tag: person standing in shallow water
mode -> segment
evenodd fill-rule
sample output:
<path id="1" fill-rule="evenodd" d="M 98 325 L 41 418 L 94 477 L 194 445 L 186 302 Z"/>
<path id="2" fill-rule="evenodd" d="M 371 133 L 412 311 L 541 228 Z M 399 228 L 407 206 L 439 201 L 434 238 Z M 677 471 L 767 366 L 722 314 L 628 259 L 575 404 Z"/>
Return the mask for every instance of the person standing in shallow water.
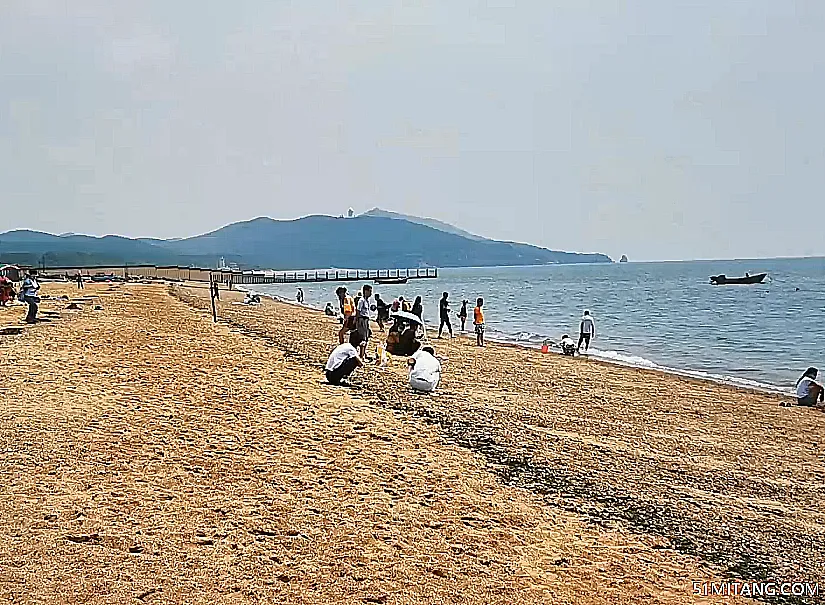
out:
<path id="1" fill-rule="evenodd" d="M 446 324 L 451 338 L 454 338 L 449 316 L 449 310 L 448 293 L 444 291 L 442 297 L 440 300 L 439 305 L 440 323 L 439 327 L 438 338 L 441 338 L 443 329 Z"/>
<path id="2" fill-rule="evenodd" d="M 595 322 L 589 310 L 585 310 L 580 325 L 580 336 L 577 347 L 577 352 L 579 352 L 583 343 L 585 344 L 585 350 L 587 353 L 592 338 L 595 337 Z"/>
<path id="3" fill-rule="evenodd" d="M 296 300 L 299 304 L 303 304 L 304 298 L 304 293 L 301 287 L 297 288 Z"/>

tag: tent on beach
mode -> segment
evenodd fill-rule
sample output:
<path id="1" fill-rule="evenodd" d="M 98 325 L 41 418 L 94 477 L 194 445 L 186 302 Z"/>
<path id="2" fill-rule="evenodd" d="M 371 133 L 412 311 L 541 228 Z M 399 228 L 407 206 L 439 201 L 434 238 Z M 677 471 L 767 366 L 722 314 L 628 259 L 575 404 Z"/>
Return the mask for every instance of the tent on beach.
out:
<path id="1" fill-rule="evenodd" d="M 0 276 L 4 276 L 13 282 L 18 282 L 22 280 L 24 271 L 19 267 L 15 265 L 5 265 L 0 268 Z"/>

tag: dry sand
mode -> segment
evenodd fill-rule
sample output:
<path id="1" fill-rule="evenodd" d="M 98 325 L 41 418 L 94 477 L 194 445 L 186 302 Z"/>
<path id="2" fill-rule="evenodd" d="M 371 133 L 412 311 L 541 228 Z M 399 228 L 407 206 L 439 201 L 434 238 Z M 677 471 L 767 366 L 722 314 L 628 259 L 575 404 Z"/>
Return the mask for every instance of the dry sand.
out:
<path id="1" fill-rule="evenodd" d="M 235 304 L 239 295 L 224 293 L 218 326 L 211 323 L 205 287 L 176 287 L 174 298 L 163 285 L 93 285 L 83 293 L 99 296 L 100 311 L 89 301 L 69 312 L 64 301 L 43 302 L 61 314 L 54 322 L 27 327 L 21 335 L 0 336 L 0 451 L 0 603 L 695 603 L 691 582 L 721 577 L 823 580 L 823 413 L 779 406 L 776 399 L 710 384 L 498 346 L 479 351 L 462 338 L 435 344 L 446 361 L 442 389 L 434 396 L 416 396 L 406 389 L 402 365 L 359 372 L 351 389 L 323 385 L 320 368 L 335 340 L 336 323 L 316 313 L 269 301 L 255 309 Z M 20 321 L 25 308 L 0 309 L 0 326 Z M 45 293 L 76 292 L 50 283 Z"/>

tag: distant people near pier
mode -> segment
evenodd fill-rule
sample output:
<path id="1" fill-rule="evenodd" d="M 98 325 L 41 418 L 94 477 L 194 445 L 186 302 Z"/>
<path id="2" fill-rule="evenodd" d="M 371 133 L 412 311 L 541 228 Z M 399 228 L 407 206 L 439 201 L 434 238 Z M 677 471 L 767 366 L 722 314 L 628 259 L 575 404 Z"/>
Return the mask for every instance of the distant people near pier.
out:
<path id="1" fill-rule="evenodd" d="M 814 407 L 825 399 L 825 390 L 821 384 L 816 381 L 818 373 L 818 369 L 814 367 L 809 367 L 796 383 L 798 405 Z"/>
<path id="2" fill-rule="evenodd" d="M 8 302 L 13 301 L 16 295 L 13 282 L 4 275 L 0 275 L 0 306 L 6 306 Z"/>
<path id="3" fill-rule="evenodd" d="M 423 320 L 423 310 L 422 297 L 417 295 L 412 306 L 411 312 L 418 317 Z"/>
<path id="4" fill-rule="evenodd" d="M 477 346 L 481 347 L 485 346 L 484 338 L 485 326 L 485 321 L 483 309 L 483 305 L 484 303 L 483 298 L 479 297 L 473 312 L 473 320 L 474 328 L 477 340 Z"/>
<path id="5" fill-rule="evenodd" d="M 335 290 L 339 298 L 342 317 L 342 326 L 339 332 L 339 344 L 344 344 L 345 338 L 347 333 L 355 329 L 355 302 L 353 298 L 349 296 L 346 287 L 341 286 Z"/>
<path id="6" fill-rule="evenodd" d="M 443 292 L 442 297 L 439 303 L 439 311 L 440 321 L 438 334 L 438 338 L 441 338 L 444 326 L 448 327 L 450 338 L 454 338 L 449 316 L 449 309 L 448 292 Z"/>
<path id="7" fill-rule="evenodd" d="M 78 289 L 84 289 L 84 283 L 82 273 L 78 272 L 75 277 L 76 284 Z"/>
<path id="8" fill-rule="evenodd" d="M 40 300 L 39 292 L 40 286 L 37 281 L 37 271 L 32 269 L 28 271 L 21 285 L 21 295 L 23 302 L 28 303 L 28 312 L 24 322 L 32 324 L 37 322 L 38 307 Z"/>
<path id="9" fill-rule="evenodd" d="M 577 352 L 580 352 L 583 343 L 585 346 L 585 352 L 588 352 L 591 341 L 595 336 L 596 332 L 595 326 L 595 322 L 589 310 L 585 310 L 580 323 L 580 336 L 577 347 Z"/>
<path id="10" fill-rule="evenodd" d="M 466 329 L 465 326 L 468 315 L 467 306 L 469 301 L 465 299 L 462 303 L 459 313 L 457 314 L 459 319 L 461 323 L 461 331 L 465 333 Z"/>
<path id="11" fill-rule="evenodd" d="M 297 290 L 296 296 L 296 300 L 299 304 L 303 304 L 304 300 L 304 294 L 303 290 L 300 286 Z"/>
<path id="12" fill-rule="evenodd" d="M 384 323 L 389 321 L 390 306 L 381 298 L 379 293 L 375 293 L 374 297 L 376 310 L 376 320 L 381 331 L 385 330 Z"/>
<path id="13" fill-rule="evenodd" d="M 405 312 L 411 312 L 412 307 L 409 301 L 407 300 L 402 296 L 400 296 L 399 299 L 401 307 L 401 310 Z"/>
<path id="14" fill-rule="evenodd" d="M 397 298 L 395 299 L 394 299 L 391 305 L 391 313 L 395 313 L 401 310 L 401 301 Z"/>
<path id="15" fill-rule="evenodd" d="M 366 283 L 362 288 L 361 296 L 359 298 L 356 309 L 356 329 L 361 336 L 361 346 L 360 353 L 362 358 L 366 360 L 366 350 L 371 334 L 370 325 L 370 321 L 373 308 L 372 293 L 372 286 Z"/>
<path id="16" fill-rule="evenodd" d="M 337 385 L 349 378 L 356 368 L 364 365 L 363 359 L 359 356 L 358 349 L 362 344 L 360 332 L 354 331 L 350 333 L 348 342 L 340 344 L 332 351 L 325 366 L 325 375 L 327 380 L 330 384 Z"/>
<path id="17" fill-rule="evenodd" d="M 324 310 L 324 314 L 327 316 L 331 317 L 335 317 L 336 313 L 333 305 L 331 302 L 327 302 L 325 307 Z"/>

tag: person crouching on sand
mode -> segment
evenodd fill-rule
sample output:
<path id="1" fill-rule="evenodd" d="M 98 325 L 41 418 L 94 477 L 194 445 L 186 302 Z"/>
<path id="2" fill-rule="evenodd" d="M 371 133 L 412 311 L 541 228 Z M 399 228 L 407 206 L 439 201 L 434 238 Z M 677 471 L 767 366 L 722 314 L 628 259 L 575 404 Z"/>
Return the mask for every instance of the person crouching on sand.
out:
<path id="1" fill-rule="evenodd" d="M 568 334 L 564 334 L 560 342 L 560 346 L 562 350 L 563 355 L 568 356 L 574 356 L 576 351 L 576 343 Z"/>
<path id="2" fill-rule="evenodd" d="M 352 331 L 349 335 L 349 342 L 337 346 L 331 353 L 325 366 L 325 375 L 329 384 L 336 385 L 340 384 L 352 374 L 356 368 L 365 365 L 357 350 L 362 345 L 362 339 L 361 334 L 357 331 Z"/>
<path id="3" fill-rule="evenodd" d="M 825 390 L 822 385 L 815 381 L 818 374 L 818 369 L 814 367 L 809 367 L 796 383 L 797 393 L 797 401 L 800 406 L 805 406 L 814 407 L 825 398 Z"/>
<path id="4" fill-rule="evenodd" d="M 435 356 L 435 352 L 433 348 L 429 346 L 418 348 L 408 360 L 408 364 L 410 372 L 409 379 L 409 383 L 411 388 L 416 391 L 430 393 L 434 391 L 440 382 L 441 372 L 441 365 L 439 361 Z"/>
<path id="5" fill-rule="evenodd" d="M 477 298 L 477 305 L 474 309 L 474 318 L 473 322 L 477 340 L 477 346 L 484 347 L 484 332 L 485 331 L 484 316 L 482 308 L 483 306 L 483 298 Z"/>

